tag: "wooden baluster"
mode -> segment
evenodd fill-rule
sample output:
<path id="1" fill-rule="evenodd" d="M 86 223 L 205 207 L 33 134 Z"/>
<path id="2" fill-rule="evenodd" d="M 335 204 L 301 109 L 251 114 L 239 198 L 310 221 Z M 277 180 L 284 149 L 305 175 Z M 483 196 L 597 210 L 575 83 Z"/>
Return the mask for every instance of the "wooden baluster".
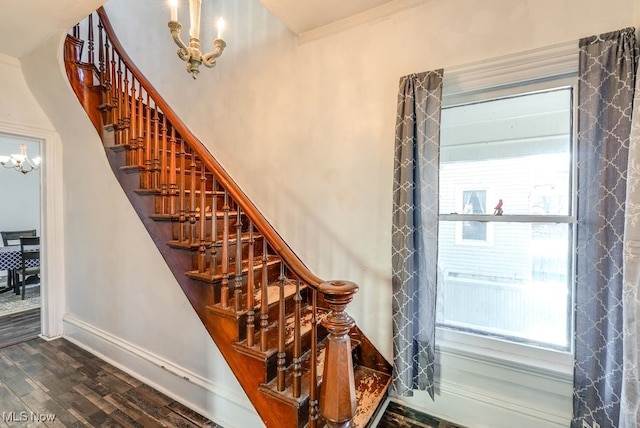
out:
<path id="1" fill-rule="evenodd" d="M 197 213 L 197 188 L 196 155 L 191 149 L 190 158 L 191 156 L 190 173 L 190 198 L 189 202 L 190 208 L 189 222 L 188 237 L 190 245 L 195 245 L 196 243 Z M 200 211 L 200 215 L 202 215 L 202 211 Z"/>
<path id="2" fill-rule="evenodd" d="M 179 240 L 182 244 L 186 240 L 185 233 L 185 228 L 187 219 L 186 214 L 186 162 L 185 143 L 184 139 L 180 136 L 180 169 L 179 192 Z"/>
<path id="3" fill-rule="evenodd" d="M 153 116 L 153 140 L 152 159 L 150 167 L 152 171 L 151 176 L 151 188 L 157 191 L 161 190 L 160 177 L 160 167 L 161 163 L 160 158 L 160 146 L 161 142 L 160 135 L 159 106 L 154 103 Z M 164 201 L 161 197 L 161 212 L 163 215 L 165 211 L 164 206 Z"/>
<path id="4" fill-rule="evenodd" d="M 129 165 L 137 165 L 137 134 L 138 130 L 137 121 L 137 112 L 138 114 L 137 105 L 137 100 L 135 82 L 135 78 L 132 74 L 131 88 L 131 92 L 129 100 L 130 108 L 130 155 L 131 157 Z"/>
<path id="5" fill-rule="evenodd" d="M 123 144 L 130 144 L 131 139 L 130 138 L 131 131 L 130 104 L 129 85 L 128 74 L 128 70 L 125 65 L 124 70 L 124 88 L 121 94 L 122 99 L 123 113 Z M 131 154 L 131 150 L 127 150 L 127 165 L 130 165 L 132 163 Z"/>
<path id="6" fill-rule="evenodd" d="M 137 155 L 137 163 L 138 168 L 141 172 L 140 177 L 141 182 L 139 187 L 145 188 L 144 178 L 146 174 L 144 170 L 145 152 L 145 141 L 147 137 L 145 134 L 146 124 L 148 119 L 145 115 L 145 107 L 143 101 L 143 90 L 142 83 L 138 81 L 139 92 L 138 90 L 137 111 L 137 122 L 138 128 L 136 141 Z"/>
<path id="7" fill-rule="evenodd" d="M 210 263 L 210 267 L 211 277 L 213 278 L 217 273 L 218 259 L 217 261 L 218 233 L 217 229 L 218 213 L 218 199 L 217 186 L 215 176 L 212 176 L 212 211 L 211 234 L 212 243 L 211 248 Z"/>
<path id="8" fill-rule="evenodd" d="M 167 175 L 167 166 L 169 161 L 168 156 L 170 156 L 168 146 L 169 142 L 167 138 L 168 129 L 165 114 L 162 117 L 162 134 L 159 170 L 159 178 L 161 198 L 162 214 L 167 214 L 169 203 L 169 195 L 168 191 L 169 185 Z M 158 113 L 157 104 L 156 106 L 156 112 Z M 156 119 L 159 115 L 156 114 Z"/>
<path id="9" fill-rule="evenodd" d="M 296 291 L 294 299 L 295 305 L 294 320 L 295 318 L 294 327 L 294 345 L 292 358 L 293 368 L 293 397 L 298 399 L 301 395 L 301 375 L 302 377 L 301 351 L 302 343 L 301 345 L 302 297 L 300 291 L 300 280 L 298 279 L 296 283 Z"/>
<path id="10" fill-rule="evenodd" d="M 98 64 L 99 79 L 100 81 L 99 83 L 104 89 L 105 85 L 105 58 L 103 40 L 103 26 L 101 21 L 99 18 L 98 23 L 98 35 L 99 33 L 98 40 L 99 50 L 98 55 L 99 59 Z"/>
<path id="11" fill-rule="evenodd" d="M 319 400 L 320 411 L 329 427 L 348 427 L 357 407 L 351 345 L 349 331 L 355 324 L 354 320 L 345 312 L 346 307 L 352 300 L 354 295 L 358 290 L 358 286 L 352 282 L 342 281 L 332 281 L 319 284 L 319 289 L 332 312 L 321 322 L 329 332 L 325 350 L 325 359 L 323 377 Z"/>
<path id="12" fill-rule="evenodd" d="M 110 126 L 112 130 L 115 125 L 113 117 L 113 98 L 112 75 L 112 71 L 111 50 L 109 40 L 105 33 L 105 63 L 106 65 L 105 70 L 103 96 L 103 101 L 106 113 L 105 112 L 104 118 L 105 124 Z"/>
<path id="13" fill-rule="evenodd" d="M 177 209 L 178 188 L 177 179 L 177 150 L 176 143 L 175 128 L 171 126 L 170 150 L 169 173 L 169 212 L 172 218 L 176 217 Z M 166 117 L 165 122 L 166 124 Z"/>
<path id="14" fill-rule="evenodd" d="M 111 48 L 109 38 L 105 31 L 104 34 L 104 41 L 105 63 L 105 79 L 104 84 L 107 90 L 108 100 L 107 102 L 110 106 L 111 102 L 111 91 L 112 71 Z M 104 32 L 104 26 L 103 29 Z"/>
<path id="15" fill-rule="evenodd" d="M 236 204 L 236 208 L 237 212 L 236 217 L 236 251 L 235 266 L 234 291 L 234 308 L 236 312 L 240 312 L 242 309 L 242 228 L 241 211 L 240 207 Z"/>
<path id="16" fill-rule="evenodd" d="M 255 291 L 254 264 L 255 249 L 254 248 L 255 242 L 253 222 L 249 221 L 249 239 L 248 262 L 247 289 L 247 325 L 246 329 L 247 345 L 249 347 L 254 347 L 255 323 L 255 300 L 254 295 Z"/>
<path id="17" fill-rule="evenodd" d="M 116 109 L 114 119 L 116 122 L 117 129 L 116 136 L 116 145 L 126 144 L 123 134 L 124 125 L 123 116 L 124 118 L 123 109 L 123 95 L 122 66 L 121 68 L 122 61 L 118 56 L 116 78 L 116 90 L 113 94 L 116 96 L 115 103 Z M 115 60 L 115 49 L 114 52 L 114 62 Z"/>
<path id="18" fill-rule="evenodd" d="M 260 322 L 260 350 L 264 352 L 267 348 L 268 344 L 267 329 L 269 323 L 268 306 L 269 305 L 268 298 L 268 248 L 266 238 L 265 240 L 263 235 L 263 245 L 262 268 L 261 300 L 260 311 L 261 309 Z"/>
<path id="19" fill-rule="evenodd" d="M 150 158 L 149 158 L 151 150 L 151 124 L 152 122 L 148 93 L 146 99 L 147 103 L 143 102 L 143 89 L 141 81 L 140 83 L 139 99 L 140 115 L 141 121 L 139 125 L 138 148 L 138 166 L 140 173 L 140 188 L 145 189 L 150 189 Z"/>
<path id="20" fill-rule="evenodd" d="M 152 185 L 152 159 L 155 135 L 152 139 L 152 125 L 153 121 L 149 95 L 147 91 L 146 98 L 146 105 L 144 106 L 145 114 L 144 148 L 141 153 L 144 154 L 144 188 L 149 189 L 155 189 Z M 156 130 L 155 126 L 153 130 Z"/>
<path id="21" fill-rule="evenodd" d="M 93 18 L 93 14 L 90 14 L 88 18 L 88 59 L 89 64 L 95 65 L 94 60 L 94 33 Z"/>
<path id="22" fill-rule="evenodd" d="M 286 360 L 286 352 L 285 348 L 286 344 L 286 330 L 285 297 L 285 289 L 286 281 L 284 264 L 281 260 L 280 268 L 279 285 L 279 295 L 278 342 L 277 365 L 277 390 L 281 392 L 285 390 Z"/>
<path id="23" fill-rule="evenodd" d="M 200 238 L 199 242 L 198 271 L 200 273 L 204 273 L 206 268 L 206 221 L 206 178 L 204 162 L 203 162 L 201 167 L 200 188 L 200 205 L 199 228 L 199 232 Z"/>
<path id="24" fill-rule="evenodd" d="M 229 307 L 229 271 L 229 253 L 228 255 L 229 247 L 229 213 L 230 209 L 227 190 L 225 188 L 224 195 L 223 218 L 223 237 L 221 261 L 222 265 L 221 295 L 221 305 L 224 309 Z"/>
<path id="25" fill-rule="evenodd" d="M 310 364 L 309 387 L 309 428 L 317 428 L 317 423 L 319 415 L 318 402 L 318 396 L 317 359 L 317 326 L 318 322 L 317 309 L 317 292 L 314 288 L 312 292 L 312 303 L 311 336 Z"/>

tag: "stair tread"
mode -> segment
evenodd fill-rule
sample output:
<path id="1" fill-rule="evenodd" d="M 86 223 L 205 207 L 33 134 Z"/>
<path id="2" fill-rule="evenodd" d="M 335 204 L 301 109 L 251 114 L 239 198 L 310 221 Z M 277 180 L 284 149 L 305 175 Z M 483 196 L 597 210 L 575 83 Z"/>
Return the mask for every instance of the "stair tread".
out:
<path id="1" fill-rule="evenodd" d="M 254 341 L 254 345 L 250 348 L 246 347 L 246 339 L 237 344 L 237 348 L 241 347 L 253 354 L 264 356 L 272 355 L 277 352 L 278 340 L 278 324 L 276 319 L 268 328 L 267 339 L 267 351 L 260 351 L 260 332 L 257 332 Z M 300 335 L 303 337 L 311 332 L 312 324 L 312 312 L 309 306 L 302 308 L 301 315 Z M 285 348 L 294 343 L 294 333 L 295 317 L 291 313 L 285 320 Z M 318 323 L 327 314 L 319 313 L 318 318 Z"/>
<path id="2" fill-rule="evenodd" d="M 360 365 L 354 365 L 354 376 L 357 407 L 356 412 L 350 426 L 355 427 L 366 427 L 385 399 L 387 390 L 391 382 L 391 375 Z M 285 390 L 281 392 L 276 391 L 277 378 L 260 387 L 261 391 L 275 398 L 297 407 L 309 399 L 309 383 L 310 361 L 307 355 L 302 364 L 302 372 L 301 393 L 299 398 L 293 398 L 291 365 L 287 370 L 287 384 Z M 317 371 L 319 386 L 322 382 L 325 349 L 324 341 L 318 347 Z M 353 343 L 353 347 L 358 345 Z"/>
<path id="3" fill-rule="evenodd" d="M 188 241 L 171 240 L 167 244 L 175 248 L 180 248 L 196 250 L 201 246 L 200 242 L 198 239 L 195 244 Z M 204 241 L 207 248 L 211 247 L 213 245 L 220 248 L 223 244 L 222 240 L 211 241 L 210 237 Z M 251 238 L 249 232 L 243 232 L 241 235 L 241 241 L 244 243 L 249 242 Z M 232 245 L 237 242 L 237 236 L 234 234 L 228 238 L 228 243 Z M 254 232 L 253 235 L 254 241 L 262 238 L 261 234 Z M 175 218 L 175 216 L 169 218 L 165 217 L 158 218 L 162 220 L 167 220 Z"/>
<path id="4" fill-rule="evenodd" d="M 354 374 L 356 389 L 357 409 L 351 423 L 351 427 L 366 427 L 382 404 L 386 397 L 386 393 L 391 381 L 391 375 L 384 373 L 375 370 L 358 364 L 354 369 Z"/>
<path id="5" fill-rule="evenodd" d="M 222 267 L 218 266 L 213 274 L 209 268 L 204 272 L 200 272 L 196 270 L 187 271 L 186 273 L 189 277 L 200 280 L 210 282 L 220 281 L 223 277 Z M 267 262 L 268 266 L 276 264 L 280 262 L 280 257 L 269 255 Z M 248 259 L 242 259 L 241 271 L 243 275 L 247 273 L 249 268 L 249 263 Z M 263 267 L 263 262 L 262 257 L 256 257 L 254 260 L 253 268 L 256 269 Z M 227 274 L 229 278 L 235 277 L 235 267 L 234 263 L 230 263 L 229 270 Z"/>

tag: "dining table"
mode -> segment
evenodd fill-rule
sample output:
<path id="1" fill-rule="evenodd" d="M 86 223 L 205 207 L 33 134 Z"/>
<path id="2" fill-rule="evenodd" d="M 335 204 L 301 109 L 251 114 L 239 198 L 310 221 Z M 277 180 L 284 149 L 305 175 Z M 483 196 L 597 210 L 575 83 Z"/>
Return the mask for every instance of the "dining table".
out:
<path id="1" fill-rule="evenodd" d="M 9 271 L 7 283 L 7 287 L 4 291 L 0 289 L 0 292 L 7 291 L 11 288 L 12 275 L 13 271 L 22 267 L 21 246 L 19 245 L 9 245 L 7 246 L 0 247 L 0 270 L 5 270 Z M 25 262 L 26 267 L 33 267 L 38 266 L 40 262 L 39 259 L 29 259 Z M 31 245 L 29 246 L 25 246 L 25 251 L 39 251 L 39 245 Z M 14 284 L 14 290 L 18 284 Z"/>

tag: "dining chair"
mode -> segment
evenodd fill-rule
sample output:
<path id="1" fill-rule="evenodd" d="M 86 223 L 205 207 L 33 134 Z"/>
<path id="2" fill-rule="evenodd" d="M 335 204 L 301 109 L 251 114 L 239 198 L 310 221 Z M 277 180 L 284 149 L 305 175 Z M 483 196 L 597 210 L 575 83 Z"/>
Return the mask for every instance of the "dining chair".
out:
<path id="1" fill-rule="evenodd" d="M 21 299 L 24 301 L 25 297 L 27 278 L 31 276 L 40 274 L 40 252 L 39 248 L 40 242 L 40 237 L 23 237 L 25 236 L 19 238 L 21 249 L 21 267 L 18 271 L 17 279 L 21 279 L 22 290 L 21 291 Z M 31 260 L 38 260 L 37 266 L 27 267 L 28 261 Z M 24 249 L 30 246 L 37 246 L 37 249 L 30 248 Z"/>
<path id="2" fill-rule="evenodd" d="M 21 236 L 32 237 L 36 237 L 36 229 L 32 229 L 28 230 L 20 230 L 4 231 L 0 231 L 0 235 L 2 239 L 4 246 L 13 245 L 19 245 L 19 241 Z M 17 275 L 15 270 L 9 270 L 7 273 L 7 287 L 11 289 L 12 283 L 15 287 L 17 286 L 16 279 Z"/>
<path id="3" fill-rule="evenodd" d="M 1 230 L 0 234 L 2 238 L 4 246 L 15 245 L 19 244 L 20 237 L 24 236 L 27 237 L 36 237 L 36 229 L 31 229 L 29 230 L 2 231 Z"/>

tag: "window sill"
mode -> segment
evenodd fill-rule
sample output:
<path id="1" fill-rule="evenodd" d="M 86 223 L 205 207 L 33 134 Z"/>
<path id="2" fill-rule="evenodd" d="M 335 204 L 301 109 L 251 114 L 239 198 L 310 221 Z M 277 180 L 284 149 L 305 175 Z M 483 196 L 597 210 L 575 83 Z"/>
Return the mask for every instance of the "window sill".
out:
<path id="1" fill-rule="evenodd" d="M 573 374 L 573 355 L 567 352 L 555 351 L 527 345 L 509 342 L 494 338 L 490 338 L 469 333 L 455 331 L 444 328 L 437 328 L 436 335 L 436 345 L 440 354 L 454 355 L 459 358 L 471 360 L 479 363 L 506 368 L 520 372 L 544 377 L 558 381 L 571 383 Z"/>

